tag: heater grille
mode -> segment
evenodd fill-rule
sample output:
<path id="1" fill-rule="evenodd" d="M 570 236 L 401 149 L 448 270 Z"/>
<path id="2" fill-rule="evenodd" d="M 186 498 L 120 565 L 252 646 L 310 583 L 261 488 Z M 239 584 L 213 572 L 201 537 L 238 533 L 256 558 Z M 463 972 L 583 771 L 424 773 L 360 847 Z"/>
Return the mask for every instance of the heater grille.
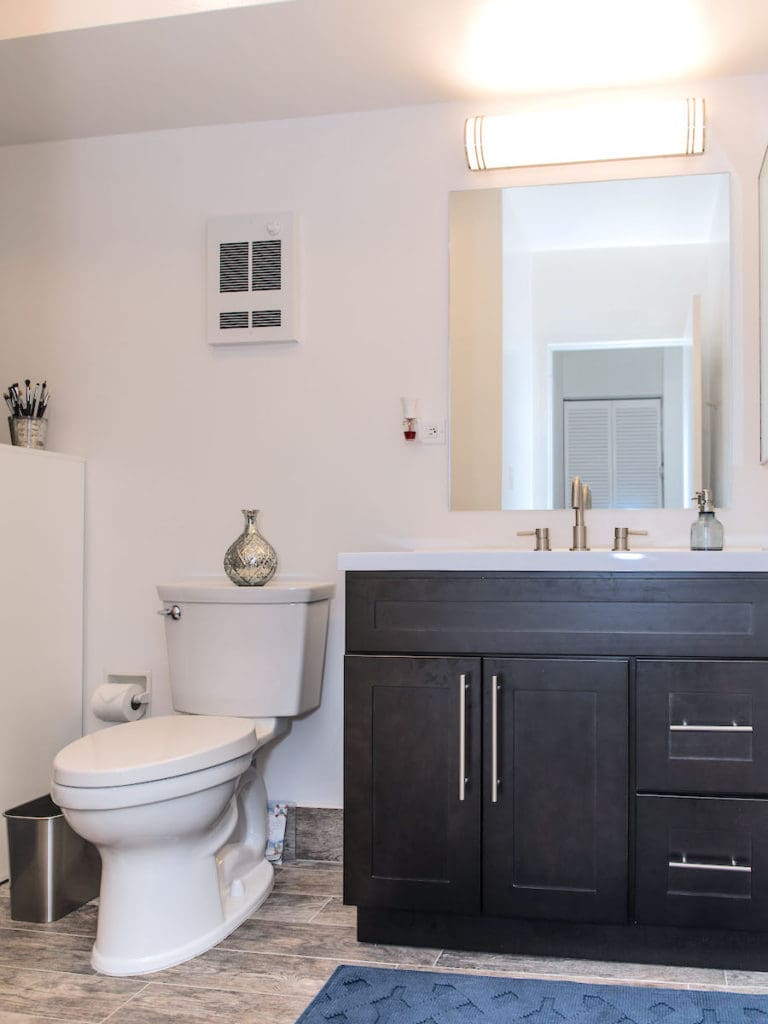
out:
<path id="1" fill-rule="evenodd" d="M 281 268 L 281 257 L 282 243 L 280 239 L 275 240 L 255 241 L 252 245 L 252 291 L 265 291 L 280 290 L 282 281 Z"/>
<path id="2" fill-rule="evenodd" d="M 248 291 L 248 242 L 232 242 L 219 245 L 219 259 L 220 263 L 219 276 L 219 292 L 224 293 L 241 292 Z"/>
<path id="3" fill-rule="evenodd" d="M 251 327 L 281 326 L 282 321 L 281 310 L 261 310 L 252 312 Z"/>
<path id="4" fill-rule="evenodd" d="M 208 221 L 207 244 L 208 339 L 211 344 L 238 344 L 256 342 L 297 341 L 297 273 L 296 219 L 291 212 L 272 212 L 242 216 L 215 218 Z"/>
<path id="5" fill-rule="evenodd" d="M 238 328 L 248 328 L 248 311 L 242 312 L 228 312 L 219 314 L 219 326 L 220 330 L 226 330 Z"/>

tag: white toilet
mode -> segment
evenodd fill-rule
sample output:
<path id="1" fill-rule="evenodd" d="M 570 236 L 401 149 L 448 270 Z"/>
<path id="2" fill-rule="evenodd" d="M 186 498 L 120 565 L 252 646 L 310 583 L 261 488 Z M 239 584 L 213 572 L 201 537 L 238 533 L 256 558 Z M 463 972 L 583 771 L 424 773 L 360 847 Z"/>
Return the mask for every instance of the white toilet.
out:
<path id="1" fill-rule="evenodd" d="M 267 815 L 265 786 L 253 762 L 256 751 L 288 731 L 288 719 L 319 706 L 329 607 L 334 584 L 277 579 L 264 587 L 236 587 L 224 578 L 158 586 L 164 605 L 173 706 L 183 714 L 162 716 L 115 726 L 83 737 L 61 750 L 54 759 L 52 796 L 73 829 L 98 847 L 103 863 L 97 935 L 91 962 L 96 971 L 119 976 L 157 971 L 192 958 L 217 944 L 257 908 L 271 891 L 274 870 L 265 857 Z"/>

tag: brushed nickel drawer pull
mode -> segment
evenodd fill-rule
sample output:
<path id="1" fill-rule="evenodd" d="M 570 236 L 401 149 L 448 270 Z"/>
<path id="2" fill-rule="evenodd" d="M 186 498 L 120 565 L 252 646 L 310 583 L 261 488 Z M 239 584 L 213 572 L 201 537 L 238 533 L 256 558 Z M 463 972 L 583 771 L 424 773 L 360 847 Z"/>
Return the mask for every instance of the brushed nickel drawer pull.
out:
<path id="1" fill-rule="evenodd" d="M 684 855 L 680 860 L 669 860 L 668 864 L 669 868 L 675 868 L 697 870 L 709 870 L 733 872 L 748 873 L 752 873 L 752 867 L 749 865 L 740 865 L 736 863 L 735 858 L 731 858 L 730 863 L 707 863 L 692 861 L 688 861 Z"/>
<path id="2" fill-rule="evenodd" d="M 459 800 L 464 802 L 466 793 L 466 785 L 469 781 L 466 769 L 466 735 L 467 713 L 467 693 L 469 686 L 466 678 L 466 674 L 462 673 L 459 677 Z"/>
<path id="3" fill-rule="evenodd" d="M 499 740 L 498 731 L 499 724 L 498 709 L 498 699 L 500 688 L 497 675 L 493 675 L 491 679 L 492 686 L 491 699 L 491 709 L 492 715 L 491 734 L 491 803 L 497 803 L 500 783 L 498 771 Z"/>
<path id="4" fill-rule="evenodd" d="M 734 722 L 728 725 L 704 725 L 690 724 L 684 721 L 682 724 L 671 724 L 669 728 L 671 732 L 704 732 L 727 733 L 752 733 L 754 730 L 752 725 L 739 725 Z"/>

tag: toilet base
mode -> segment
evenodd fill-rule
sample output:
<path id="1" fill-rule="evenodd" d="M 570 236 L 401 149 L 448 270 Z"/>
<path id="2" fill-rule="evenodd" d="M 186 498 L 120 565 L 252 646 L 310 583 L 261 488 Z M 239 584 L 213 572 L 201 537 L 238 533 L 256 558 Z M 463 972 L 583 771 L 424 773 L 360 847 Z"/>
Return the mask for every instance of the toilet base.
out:
<path id="1" fill-rule="evenodd" d="M 120 842 L 99 844 L 102 861 L 102 879 L 97 935 L 90 962 L 96 971 L 111 976 L 142 975 L 159 971 L 186 961 L 210 949 L 237 928 L 267 898 L 273 887 L 274 869 L 266 859 L 267 808 L 264 782 L 248 756 L 231 763 L 226 773 L 236 777 L 174 801 L 142 806 L 137 824 L 145 835 L 132 835 L 123 818 L 120 822 Z M 98 822 L 104 835 L 109 828 L 109 811 L 99 811 Z M 187 835 L 181 836 L 180 823 L 185 823 Z M 82 816 L 75 823 L 86 829 Z"/>
<path id="2" fill-rule="evenodd" d="M 267 899 L 274 885 L 274 872 L 271 864 L 265 859 L 253 867 L 247 878 L 243 882 L 244 890 L 242 899 L 233 906 L 231 900 L 229 913 L 219 925 L 190 942 L 151 956 L 134 958 L 116 957 L 102 954 L 97 941 L 92 950 L 91 965 L 98 973 L 118 977 L 154 973 L 187 961 L 211 949 L 230 934 Z"/>

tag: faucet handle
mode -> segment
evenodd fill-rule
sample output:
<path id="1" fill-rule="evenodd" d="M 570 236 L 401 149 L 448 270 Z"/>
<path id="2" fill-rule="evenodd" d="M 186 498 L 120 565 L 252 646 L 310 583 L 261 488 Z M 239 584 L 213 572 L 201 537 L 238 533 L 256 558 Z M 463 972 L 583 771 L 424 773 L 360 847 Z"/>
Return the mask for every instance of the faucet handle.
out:
<path id="1" fill-rule="evenodd" d="M 517 536 L 532 536 L 536 537 L 534 551 L 551 551 L 550 543 L 549 530 L 548 526 L 526 531 L 517 531 Z"/>
<path id="2" fill-rule="evenodd" d="M 590 486 L 578 476 L 573 476 L 571 483 L 571 507 L 574 509 L 588 509 L 592 507 L 592 496 Z"/>
<path id="3" fill-rule="evenodd" d="M 615 527 L 614 532 L 614 540 L 613 551 L 630 551 L 628 536 L 648 535 L 648 531 L 644 530 L 633 530 L 626 527 Z"/>

